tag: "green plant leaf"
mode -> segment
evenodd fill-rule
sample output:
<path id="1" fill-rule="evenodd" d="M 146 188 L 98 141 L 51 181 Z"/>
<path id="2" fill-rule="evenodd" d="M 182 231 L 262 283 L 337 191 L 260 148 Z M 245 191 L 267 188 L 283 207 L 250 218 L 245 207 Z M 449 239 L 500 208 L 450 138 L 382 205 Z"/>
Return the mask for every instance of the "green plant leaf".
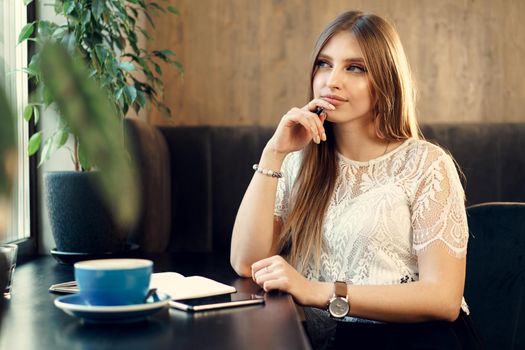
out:
<path id="1" fill-rule="evenodd" d="M 102 0 L 93 0 L 92 5 L 92 11 L 94 18 L 98 21 L 99 21 L 104 10 L 104 1 Z"/>
<path id="2" fill-rule="evenodd" d="M 39 55 L 40 54 L 36 53 L 31 57 L 31 60 L 27 68 L 26 69 L 27 73 L 31 76 L 35 76 L 39 74 L 40 71 L 39 66 Z"/>
<path id="3" fill-rule="evenodd" d="M 29 104 L 24 108 L 23 115 L 23 117 L 26 122 L 29 122 L 33 114 L 33 105 Z"/>
<path id="4" fill-rule="evenodd" d="M 178 61 L 174 61 L 173 63 L 179 72 L 179 73 L 183 74 L 184 72 L 183 65 L 179 62 Z"/>
<path id="5" fill-rule="evenodd" d="M 168 11 L 174 14 L 175 15 L 179 16 L 180 14 L 180 13 L 176 8 L 172 6 L 168 6 Z"/>
<path id="6" fill-rule="evenodd" d="M 138 18 L 139 15 L 137 9 L 133 8 L 135 7 L 130 7 L 129 9 L 133 14 L 135 18 Z"/>
<path id="7" fill-rule="evenodd" d="M 163 103 L 158 103 L 158 106 L 157 106 L 164 115 L 168 117 L 171 117 L 171 109 L 168 107 Z"/>
<path id="8" fill-rule="evenodd" d="M 120 69 L 120 63 L 115 59 L 110 57 L 109 56 L 106 64 L 106 68 L 107 72 L 106 71 L 106 76 L 112 80 L 117 77 L 120 72 L 119 67 Z"/>
<path id="9" fill-rule="evenodd" d="M 145 30 L 142 28 L 137 26 L 137 28 L 148 41 L 154 40 L 153 39 L 149 33 Z"/>
<path id="10" fill-rule="evenodd" d="M 64 14 L 69 15 L 75 10 L 75 1 L 71 0 L 64 0 L 63 3 L 64 4 L 63 7 Z"/>
<path id="11" fill-rule="evenodd" d="M 135 70 L 135 66 L 130 62 L 121 62 L 118 66 L 126 71 L 130 72 Z"/>
<path id="12" fill-rule="evenodd" d="M 131 104 L 135 101 L 135 100 L 137 96 L 137 91 L 135 87 L 129 85 L 124 88 L 124 93 L 130 105 Z"/>
<path id="13" fill-rule="evenodd" d="M 28 155 L 31 156 L 35 154 L 39 149 L 41 145 L 42 141 L 42 132 L 41 131 L 34 133 L 30 138 L 28 144 Z"/>
<path id="14" fill-rule="evenodd" d="M 148 12 L 144 12 L 144 14 L 146 17 L 146 18 L 152 27 L 155 28 L 155 25 L 153 19 L 152 19 L 150 14 Z"/>
<path id="15" fill-rule="evenodd" d="M 38 166 L 39 167 L 45 162 L 50 159 L 50 158 L 52 154 L 52 148 L 53 144 L 52 142 L 52 138 L 47 138 L 44 143 L 44 145 L 41 154 L 40 160 Z"/>
<path id="16" fill-rule="evenodd" d="M 81 168 L 86 171 L 90 171 L 92 169 L 92 165 L 86 152 L 83 146 L 79 142 L 78 151 L 78 156 Z"/>
<path id="17" fill-rule="evenodd" d="M 38 123 L 40 119 L 40 113 L 39 106 L 35 105 L 34 112 L 34 123 L 35 125 L 38 124 Z"/>
<path id="18" fill-rule="evenodd" d="M 137 101 L 140 106 L 140 107 L 144 108 L 146 103 L 146 99 L 145 95 L 142 91 L 138 91 L 137 94 Z"/>
<path id="19" fill-rule="evenodd" d="M 90 24 L 91 16 L 91 11 L 88 10 L 83 14 L 82 21 L 83 26 L 88 26 L 89 22 Z"/>
<path id="20" fill-rule="evenodd" d="M 74 32 L 67 32 L 63 37 L 61 42 L 63 43 L 69 52 L 72 52 L 76 50 L 77 46 L 75 34 Z"/>
<path id="21" fill-rule="evenodd" d="M 62 39 L 67 32 L 67 26 L 63 25 L 65 26 L 60 26 L 55 29 L 52 34 L 53 37 L 59 41 Z"/>
<path id="22" fill-rule="evenodd" d="M 45 106 L 49 106 L 53 101 L 53 97 L 50 92 L 46 85 L 43 86 L 42 95 Z"/>
<path id="23" fill-rule="evenodd" d="M 103 64 L 105 60 L 108 55 L 108 50 L 102 45 L 96 45 L 95 48 L 95 52 L 100 64 Z"/>
<path id="24" fill-rule="evenodd" d="M 164 85 L 162 81 L 163 80 L 158 79 L 160 78 L 154 77 L 153 80 L 154 83 L 161 87 Z"/>
<path id="25" fill-rule="evenodd" d="M 55 134 L 53 138 L 53 141 L 57 149 L 65 145 L 66 144 L 69 137 L 69 133 L 64 129 L 59 129 Z"/>
<path id="26" fill-rule="evenodd" d="M 31 23 L 26 24 L 22 29 L 19 35 L 18 41 L 17 44 L 19 44 L 24 41 L 26 40 L 33 34 L 34 30 L 34 26 L 35 22 L 31 22 Z"/>
<path id="27" fill-rule="evenodd" d="M 122 96 L 124 89 L 125 88 L 120 88 L 115 94 L 115 98 L 116 100 L 120 100 Z"/>
<path id="28" fill-rule="evenodd" d="M 163 13 L 167 12 L 166 11 L 166 10 L 156 3 L 152 2 L 151 2 L 147 4 L 149 5 L 149 6 L 156 9 L 157 10 Z"/>
<path id="29" fill-rule="evenodd" d="M 153 74 L 150 69 L 145 60 L 139 57 L 138 58 L 138 62 L 142 68 L 144 73 L 148 78 L 153 79 Z"/>
<path id="30" fill-rule="evenodd" d="M 129 32 L 128 35 L 129 44 L 131 45 L 133 49 L 137 52 L 139 51 L 137 44 L 138 40 L 136 34 L 133 32 Z"/>
<path id="31" fill-rule="evenodd" d="M 162 70 L 159 64 L 155 63 L 154 64 L 156 72 L 160 75 L 162 75 Z"/>
<path id="32" fill-rule="evenodd" d="M 159 52 L 166 56 L 170 56 L 173 55 L 174 57 L 175 53 L 173 51 L 166 49 L 162 50 L 159 51 Z"/>
<path id="33" fill-rule="evenodd" d="M 39 22 L 38 20 L 37 30 L 38 36 L 46 38 L 52 36 L 58 26 L 54 23 L 50 22 L 51 21 L 40 20 Z"/>

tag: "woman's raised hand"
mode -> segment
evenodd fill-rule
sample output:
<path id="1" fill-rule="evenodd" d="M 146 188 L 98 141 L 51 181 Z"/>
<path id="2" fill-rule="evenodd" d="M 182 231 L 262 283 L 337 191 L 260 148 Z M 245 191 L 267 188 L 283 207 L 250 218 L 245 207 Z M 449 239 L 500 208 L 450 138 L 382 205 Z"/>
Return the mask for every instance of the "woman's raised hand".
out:
<path id="1" fill-rule="evenodd" d="M 326 118 L 326 113 L 323 113 L 319 116 L 313 112 L 319 107 L 328 110 L 335 110 L 335 106 L 322 99 L 314 99 L 302 108 L 294 107 L 283 116 L 274 134 L 267 145 L 275 152 L 285 154 L 303 149 L 311 140 L 318 144 L 322 141 L 326 141 L 326 134 L 323 125 Z"/>

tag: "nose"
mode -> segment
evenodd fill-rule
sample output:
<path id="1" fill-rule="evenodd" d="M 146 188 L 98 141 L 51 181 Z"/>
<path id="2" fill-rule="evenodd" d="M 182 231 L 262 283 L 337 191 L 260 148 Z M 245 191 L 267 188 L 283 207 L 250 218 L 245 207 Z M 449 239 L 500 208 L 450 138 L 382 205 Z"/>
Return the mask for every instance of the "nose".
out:
<path id="1" fill-rule="evenodd" d="M 341 89 L 341 83 L 342 85 L 340 73 L 338 70 L 334 69 L 333 68 L 326 82 L 327 87 L 331 88 L 332 89 Z"/>

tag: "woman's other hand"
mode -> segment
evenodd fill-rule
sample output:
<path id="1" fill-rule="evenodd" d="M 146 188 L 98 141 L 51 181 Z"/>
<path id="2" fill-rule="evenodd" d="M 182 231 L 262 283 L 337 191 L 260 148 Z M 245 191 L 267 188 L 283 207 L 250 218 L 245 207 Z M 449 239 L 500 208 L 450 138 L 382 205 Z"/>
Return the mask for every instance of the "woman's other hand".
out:
<path id="1" fill-rule="evenodd" d="M 279 290 L 291 294 L 295 301 L 300 304 L 322 308 L 326 307 L 329 300 L 333 294 L 333 283 L 326 283 L 309 280 L 302 275 L 289 264 L 285 259 L 278 255 L 277 255 L 255 262 L 252 266 L 252 279 L 267 292 L 274 290 Z"/>
<path id="2" fill-rule="evenodd" d="M 323 113 L 319 116 L 314 112 L 318 106 L 326 110 L 335 110 L 334 106 L 328 102 L 322 99 L 314 99 L 302 108 L 294 107 L 283 116 L 273 136 L 269 141 L 267 146 L 274 152 L 285 154 L 303 149 L 311 140 L 318 144 L 322 141 L 326 141 L 326 134 L 323 125 L 326 118 L 326 113 Z"/>

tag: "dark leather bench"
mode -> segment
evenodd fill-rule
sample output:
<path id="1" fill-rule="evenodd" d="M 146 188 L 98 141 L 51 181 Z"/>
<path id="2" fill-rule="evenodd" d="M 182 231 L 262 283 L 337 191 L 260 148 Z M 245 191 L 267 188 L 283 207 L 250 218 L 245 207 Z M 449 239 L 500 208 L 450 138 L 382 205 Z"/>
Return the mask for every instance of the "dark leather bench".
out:
<path id="1" fill-rule="evenodd" d="M 148 250 L 157 251 L 167 249 L 171 251 L 221 251 L 228 252 L 232 227 L 239 204 L 253 174 L 252 165 L 258 162 L 262 150 L 275 128 L 257 126 L 225 127 L 200 126 L 196 127 L 155 127 L 135 119 L 127 121 L 135 135 L 135 141 L 141 161 L 141 170 L 144 180 L 144 208 L 140 231 L 135 238 Z M 522 182 L 525 168 L 525 123 L 513 124 L 430 124 L 421 126 L 423 133 L 428 140 L 435 142 L 449 150 L 465 174 L 467 204 L 502 201 L 513 202 L 525 202 L 525 187 Z"/>
<path id="2" fill-rule="evenodd" d="M 471 206 L 467 209 L 470 233 L 470 237 L 467 258 L 467 275 L 465 287 L 465 297 L 472 312 L 472 317 L 476 323 L 485 343 L 487 349 L 525 349 L 525 203 L 484 203 Z"/>

